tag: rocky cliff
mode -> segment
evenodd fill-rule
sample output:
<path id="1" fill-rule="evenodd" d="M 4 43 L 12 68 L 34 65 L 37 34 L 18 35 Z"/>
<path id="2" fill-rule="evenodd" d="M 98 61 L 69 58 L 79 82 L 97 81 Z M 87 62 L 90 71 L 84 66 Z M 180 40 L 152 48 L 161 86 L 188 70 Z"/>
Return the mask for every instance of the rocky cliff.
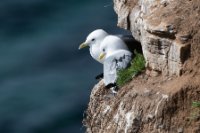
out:
<path id="1" fill-rule="evenodd" d="M 171 133 L 200 133 L 200 117 L 199 110 L 194 109 L 192 106 L 192 101 L 200 101 L 200 29 L 200 1 L 196 0 L 183 0 L 179 1 L 175 0 L 114 0 L 114 8 L 118 16 L 118 26 L 131 31 L 134 37 L 141 43 L 146 63 L 146 69 L 144 73 L 135 78 L 120 89 L 116 95 L 112 95 L 109 90 L 105 89 L 101 80 L 93 89 L 91 94 L 86 117 L 83 121 L 88 133 Z"/>

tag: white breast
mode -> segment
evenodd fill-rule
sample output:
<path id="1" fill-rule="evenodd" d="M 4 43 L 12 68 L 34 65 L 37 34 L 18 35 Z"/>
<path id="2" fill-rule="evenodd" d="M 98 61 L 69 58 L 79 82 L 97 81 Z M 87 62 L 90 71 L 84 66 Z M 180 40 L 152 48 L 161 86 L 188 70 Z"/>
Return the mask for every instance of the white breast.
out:
<path id="1" fill-rule="evenodd" d="M 104 59 L 100 60 L 99 61 L 100 50 L 100 46 L 99 48 L 98 44 L 95 44 L 91 46 L 90 49 L 90 53 L 93 58 L 97 61 L 103 64 Z"/>

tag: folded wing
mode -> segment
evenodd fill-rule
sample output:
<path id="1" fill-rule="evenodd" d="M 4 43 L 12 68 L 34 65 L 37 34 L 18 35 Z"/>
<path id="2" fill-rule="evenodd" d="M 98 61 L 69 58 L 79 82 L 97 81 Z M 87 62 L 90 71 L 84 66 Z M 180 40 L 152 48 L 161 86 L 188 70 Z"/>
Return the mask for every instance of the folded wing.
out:
<path id="1" fill-rule="evenodd" d="M 117 51 L 116 51 L 111 55 L 104 61 L 104 82 L 106 86 L 110 84 L 112 84 L 116 83 L 117 77 L 117 71 L 121 69 L 124 69 L 129 65 L 132 58 L 132 53 L 126 50 L 119 50 Z"/>

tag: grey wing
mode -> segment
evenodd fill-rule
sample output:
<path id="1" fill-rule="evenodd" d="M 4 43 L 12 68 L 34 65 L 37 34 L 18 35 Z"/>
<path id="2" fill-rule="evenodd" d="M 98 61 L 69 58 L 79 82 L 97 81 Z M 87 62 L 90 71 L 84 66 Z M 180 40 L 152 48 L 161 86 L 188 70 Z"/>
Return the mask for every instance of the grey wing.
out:
<path id="1" fill-rule="evenodd" d="M 127 41 L 136 41 L 134 37 L 131 35 L 126 35 L 118 34 L 117 36 L 122 39 L 122 40 L 126 42 Z"/>
<path id="2" fill-rule="evenodd" d="M 130 62 L 132 58 L 132 54 L 129 52 L 123 53 L 125 52 L 121 52 L 114 56 L 109 58 L 108 59 L 104 61 L 104 81 L 105 85 L 107 85 L 111 83 L 116 83 L 117 77 L 117 72 L 118 70 L 126 68 L 130 63 Z"/>
<path id="3" fill-rule="evenodd" d="M 124 69 L 130 64 L 132 58 L 132 54 L 130 52 L 126 52 L 128 53 L 125 53 L 116 60 L 116 68 L 117 70 Z"/>

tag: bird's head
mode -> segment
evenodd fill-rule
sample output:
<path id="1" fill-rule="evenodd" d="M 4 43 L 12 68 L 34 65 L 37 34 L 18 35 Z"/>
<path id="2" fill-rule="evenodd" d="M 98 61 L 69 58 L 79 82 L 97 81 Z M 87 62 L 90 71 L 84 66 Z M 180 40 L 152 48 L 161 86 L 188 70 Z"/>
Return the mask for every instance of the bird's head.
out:
<path id="1" fill-rule="evenodd" d="M 112 50 L 112 46 L 113 44 L 108 42 L 111 40 L 108 40 L 106 37 L 104 41 L 103 40 L 100 46 L 100 52 L 99 59 L 102 60 L 106 57 L 106 55 L 110 53 Z M 107 40 L 107 41 L 106 42 L 106 40 Z"/>
<path id="2" fill-rule="evenodd" d="M 100 45 L 101 41 L 108 35 L 108 33 L 101 29 L 98 29 L 90 33 L 87 37 L 86 41 L 82 43 L 79 47 L 79 49 L 85 48 L 85 47 L 89 46 L 90 47 L 95 44 Z"/>
<path id="3" fill-rule="evenodd" d="M 107 57 L 113 53 L 115 51 L 120 50 L 124 49 L 122 50 L 126 50 L 128 49 L 126 45 L 123 40 L 122 41 L 119 37 L 113 36 L 109 36 L 105 38 L 102 42 L 100 46 L 100 52 L 99 59 L 101 60 Z"/>

